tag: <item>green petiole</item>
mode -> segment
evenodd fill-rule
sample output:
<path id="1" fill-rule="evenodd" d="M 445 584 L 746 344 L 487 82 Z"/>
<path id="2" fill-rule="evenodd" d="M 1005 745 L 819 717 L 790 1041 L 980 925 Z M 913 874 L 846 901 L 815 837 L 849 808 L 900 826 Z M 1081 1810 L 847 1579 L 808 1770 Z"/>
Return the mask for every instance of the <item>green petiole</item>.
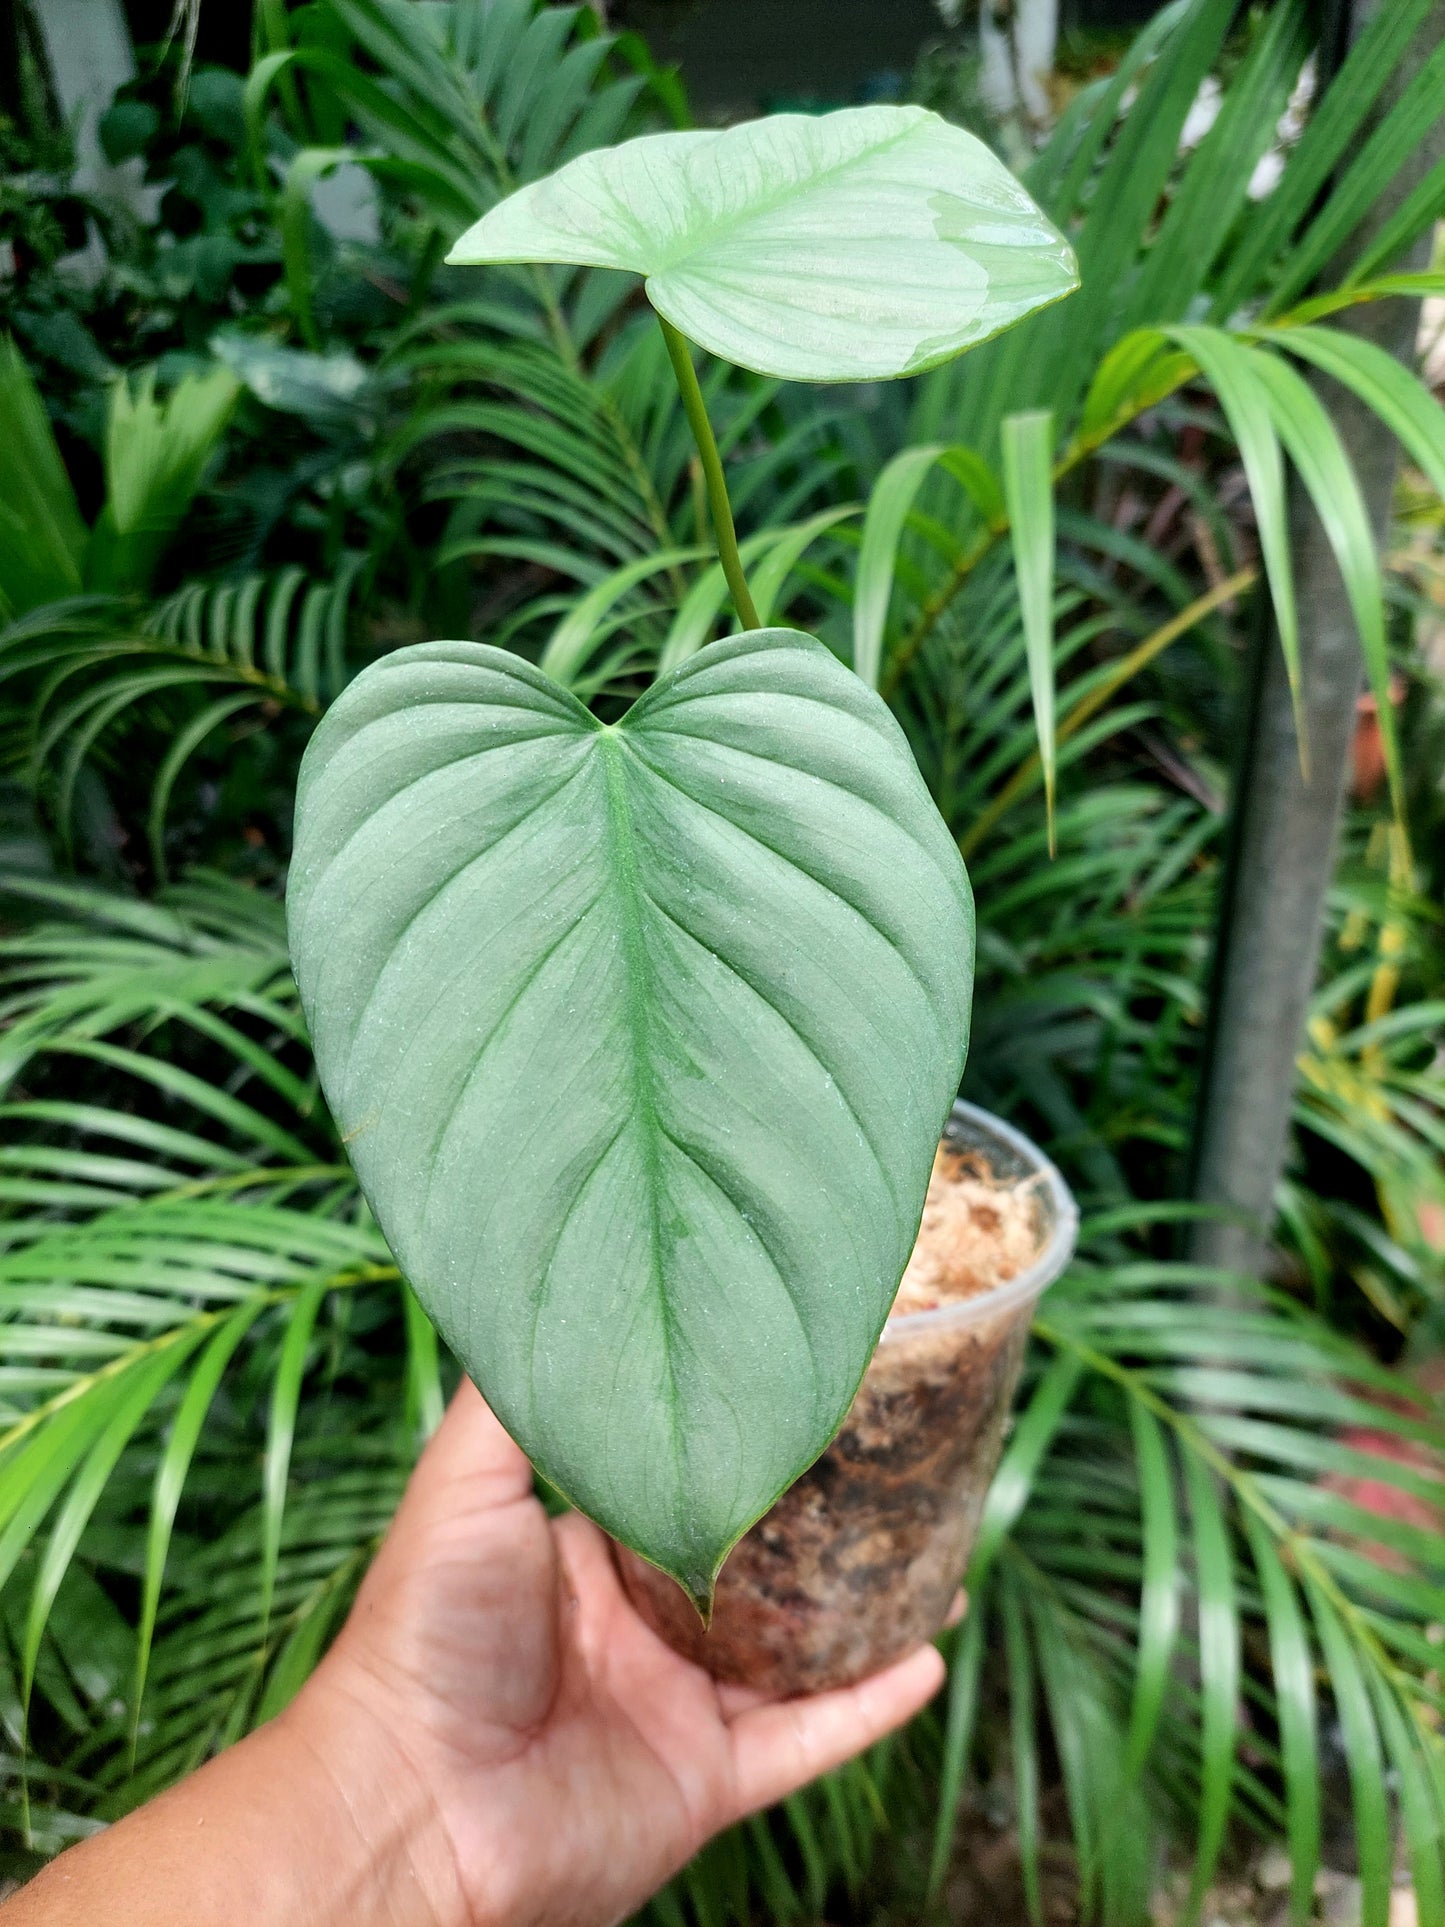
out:
<path id="1" fill-rule="evenodd" d="M 743 629 L 757 629 L 762 626 L 750 593 L 738 548 L 735 527 L 722 464 L 686 339 L 660 313 L 658 317 L 682 398 L 684 410 L 699 451 L 720 562 Z"/>

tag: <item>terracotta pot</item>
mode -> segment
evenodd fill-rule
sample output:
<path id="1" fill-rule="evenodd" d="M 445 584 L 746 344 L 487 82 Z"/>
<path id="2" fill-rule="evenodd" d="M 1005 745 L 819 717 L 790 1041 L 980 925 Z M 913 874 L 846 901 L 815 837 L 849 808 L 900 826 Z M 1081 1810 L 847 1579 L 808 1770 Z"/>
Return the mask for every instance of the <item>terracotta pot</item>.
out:
<path id="1" fill-rule="evenodd" d="M 969 1296 L 890 1319 L 847 1419 L 830 1448 L 741 1540 L 722 1570 L 709 1631 L 676 1584 L 625 1548 L 616 1548 L 624 1583 L 642 1615 L 672 1646 L 717 1676 L 785 1694 L 817 1691 L 861 1679 L 940 1630 L 964 1571 L 1000 1453 L 1036 1301 L 1064 1268 L 1074 1248 L 1078 1210 L 1060 1174 L 1029 1140 L 979 1108 L 959 1102 L 949 1119 L 943 1145 L 963 1153 L 999 1183 L 1020 1186 L 1033 1214 L 1033 1260 L 1011 1277 Z"/>

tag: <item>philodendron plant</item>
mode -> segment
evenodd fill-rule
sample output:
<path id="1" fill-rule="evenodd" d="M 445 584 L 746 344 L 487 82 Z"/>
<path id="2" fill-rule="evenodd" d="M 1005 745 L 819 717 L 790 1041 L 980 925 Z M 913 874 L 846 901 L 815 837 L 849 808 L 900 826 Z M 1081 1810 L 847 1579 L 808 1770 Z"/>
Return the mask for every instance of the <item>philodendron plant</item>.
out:
<path id="1" fill-rule="evenodd" d="M 525 659 L 470 641 L 408 646 L 363 671 L 319 726 L 302 766 L 288 907 L 292 950 L 322 1081 L 366 1195 L 405 1275 L 458 1358 L 547 1480 L 609 1531 L 679 1580 L 705 1615 L 724 1556 L 839 1428 L 875 1345 L 916 1235 L 934 1151 L 964 1065 L 972 988 L 973 916 L 966 870 L 888 709 L 827 647 L 798 631 L 758 628 L 688 341 L 764 374 L 818 382 L 898 377 L 930 367 L 1072 290 L 1070 248 L 984 145 L 925 110 L 876 107 L 645 137 L 580 158 L 502 202 L 458 241 L 452 262 L 583 264 L 639 272 L 663 329 L 707 480 L 718 547 L 742 628 L 661 676 L 617 723 L 605 723 Z"/>

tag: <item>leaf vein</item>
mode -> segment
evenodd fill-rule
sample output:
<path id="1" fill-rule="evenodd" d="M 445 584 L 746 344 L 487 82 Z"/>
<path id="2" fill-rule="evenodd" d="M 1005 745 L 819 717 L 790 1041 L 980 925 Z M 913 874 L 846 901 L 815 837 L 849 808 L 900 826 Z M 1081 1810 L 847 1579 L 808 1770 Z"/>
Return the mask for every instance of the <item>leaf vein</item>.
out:
<path id="1" fill-rule="evenodd" d="M 912 961 L 895 940 L 835 886 L 808 869 L 794 857 L 711 803 L 695 794 L 644 755 L 632 742 L 627 746 L 650 773 L 685 797 L 697 807 L 727 824 L 741 836 L 767 850 L 855 915 L 886 944 L 903 965 L 931 1009 L 935 1001 Z M 828 784 L 833 788 L 842 790 L 842 785 Z"/>
<path id="2" fill-rule="evenodd" d="M 439 1131 L 433 1136 L 426 1160 L 428 1179 L 420 1216 L 423 1223 L 429 1215 L 437 1176 L 441 1148 L 493 1044 L 552 958 L 577 932 L 596 908 L 598 900 L 594 899 L 577 919 L 568 925 L 531 965 L 478 1049 L 453 1101 L 448 1107 Z"/>
<path id="3" fill-rule="evenodd" d="M 699 937 L 650 893 L 645 893 L 652 908 L 699 948 L 711 956 L 737 981 L 753 994 L 761 1004 L 781 1021 L 798 1041 L 817 1068 L 836 1091 L 866 1146 L 894 1208 L 895 1215 L 899 1215 L 899 1203 L 889 1175 L 872 1137 L 847 1094 L 814 1045 L 798 1026 L 767 993 L 726 956 Z"/>
<path id="4" fill-rule="evenodd" d="M 483 849 L 468 856 L 438 883 L 407 917 L 390 941 L 386 955 L 360 1008 L 348 1026 L 353 1043 L 361 1033 L 370 1015 L 390 961 L 418 922 L 450 888 L 478 865 L 491 857 L 518 832 L 533 823 L 538 813 L 554 802 L 587 767 L 585 760 L 540 798 L 506 831 Z M 350 1049 L 337 1077 L 338 1086 L 349 1073 L 351 1054 Z M 393 797 L 405 794 L 404 789 L 393 793 Z"/>

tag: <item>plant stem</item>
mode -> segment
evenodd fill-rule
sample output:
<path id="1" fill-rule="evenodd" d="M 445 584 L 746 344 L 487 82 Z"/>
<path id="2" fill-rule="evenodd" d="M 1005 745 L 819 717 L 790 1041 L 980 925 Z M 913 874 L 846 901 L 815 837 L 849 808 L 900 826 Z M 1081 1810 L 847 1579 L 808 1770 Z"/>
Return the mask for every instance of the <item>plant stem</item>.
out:
<path id="1" fill-rule="evenodd" d="M 681 394 L 684 410 L 699 451 L 713 523 L 719 559 L 740 620 L 745 630 L 762 627 L 745 578 L 737 543 L 736 532 L 722 464 L 686 339 L 660 313 L 658 319 Z"/>

